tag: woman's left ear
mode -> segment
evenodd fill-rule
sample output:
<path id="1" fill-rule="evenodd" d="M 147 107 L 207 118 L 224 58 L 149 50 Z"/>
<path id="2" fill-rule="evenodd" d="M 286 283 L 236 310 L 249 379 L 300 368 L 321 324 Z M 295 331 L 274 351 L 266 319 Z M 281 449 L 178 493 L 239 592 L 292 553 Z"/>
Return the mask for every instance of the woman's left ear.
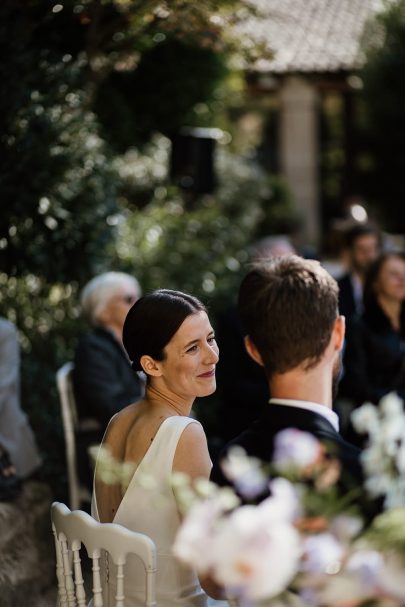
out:
<path id="1" fill-rule="evenodd" d="M 145 374 L 157 377 L 161 376 L 162 372 L 161 367 L 158 361 L 147 355 L 143 355 L 140 359 L 140 363 Z"/>

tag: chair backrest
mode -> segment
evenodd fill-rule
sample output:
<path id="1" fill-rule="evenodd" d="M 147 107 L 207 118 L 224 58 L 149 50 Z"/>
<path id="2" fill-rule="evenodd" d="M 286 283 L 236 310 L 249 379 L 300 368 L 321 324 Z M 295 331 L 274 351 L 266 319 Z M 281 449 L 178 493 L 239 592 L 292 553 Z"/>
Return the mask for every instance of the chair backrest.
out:
<path id="1" fill-rule="evenodd" d="M 98 522 L 88 514 L 79 510 L 72 512 L 63 503 L 53 502 L 51 509 L 52 528 L 55 540 L 56 560 L 56 573 L 58 584 L 59 606 L 72 606 L 84 607 L 87 603 L 80 553 L 80 549 L 83 544 L 92 563 L 92 598 L 94 607 L 103 607 L 103 592 L 100 568 L 103 551 L 107 552 L 116 567 L 116 586 L 115 607 L 125 607 L 125 565 L 128 555 L 132 554 L 137 556 L 143 564 L 145 572 L 145 607 L 156 607 L 156 548 L 154 542 L 146 535 L 129 530 L 119 524 Z"/>
<path id="2" fill-rule="evenodd" d="M 69 504 L 72 510 L 80 508 L 81 503 L 85 501 L 90 501 L 91 497 L 87 489 L 80 484 L 77 469 L 76 441 L 75 432 L 78 426 L 78 415 L 73 391 L 72 376 L 74 365 L 72 362 L 67 362 L 57 371 L 56 378 L 60 401 L 65 442 L 69 492 Z"/>

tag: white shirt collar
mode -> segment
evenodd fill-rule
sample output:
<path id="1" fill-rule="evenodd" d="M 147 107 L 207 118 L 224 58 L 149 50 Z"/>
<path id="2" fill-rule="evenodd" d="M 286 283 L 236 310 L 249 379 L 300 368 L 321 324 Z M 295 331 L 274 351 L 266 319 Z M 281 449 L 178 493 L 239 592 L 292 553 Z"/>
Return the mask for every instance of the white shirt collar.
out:
<path id="1" fill-rule="evenodd" d="M 339 419 L 337 414 L 332 410 L 324 405 L 317 403 L 308 401 L 289 399 L 271 398 L 268 402 L 272 405 L 277 405 L 277 404 L 305 409 L 316 413 L 322 416 L 327 419 L 334 429 L 339 433 Z"/>

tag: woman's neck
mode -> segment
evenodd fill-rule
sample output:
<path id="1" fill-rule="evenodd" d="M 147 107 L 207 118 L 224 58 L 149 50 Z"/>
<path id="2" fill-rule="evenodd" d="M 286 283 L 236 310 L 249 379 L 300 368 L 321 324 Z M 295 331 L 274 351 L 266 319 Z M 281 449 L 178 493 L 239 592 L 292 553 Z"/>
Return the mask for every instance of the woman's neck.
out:
<path id="1" fill-rule="evenodd" d="M 189 416 L 194 399 L 187 400 L 174 393 L 165 386 L 159 385 L 160 386 L 152 385 L 149 383 L 146 388 L 146 400 L 155 406 L 157 405 L 164 408 L 173 415 Z"/>
<path id="2" fill-rule="evenodd" d="M 379 296 L 378 295 L 377 300 L 384 313 L 388 318 L 392 326 L 395 330 L 399 331 L 401 327 L 401 310 L 402 304 L 400 301 L 385 297 Z"/>

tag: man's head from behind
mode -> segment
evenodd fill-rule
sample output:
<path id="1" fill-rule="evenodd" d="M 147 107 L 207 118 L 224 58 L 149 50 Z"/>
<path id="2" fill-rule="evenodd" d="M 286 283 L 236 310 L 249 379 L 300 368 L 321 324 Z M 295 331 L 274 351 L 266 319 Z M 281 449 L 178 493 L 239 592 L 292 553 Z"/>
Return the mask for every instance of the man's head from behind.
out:
<path id="1" fill-rule="evenodd" d="M 308 370 L 317 365 L 329 344 L 338 314 L 338 287 L 336 282 L 317 261 L 304 259 L 294 255 L 271 259 L 255 265 L 242 281 L 239 294 L 239 313 L 249 339 L 259 354 L 268 377 L 286 372 L 299 367 Z"/>

